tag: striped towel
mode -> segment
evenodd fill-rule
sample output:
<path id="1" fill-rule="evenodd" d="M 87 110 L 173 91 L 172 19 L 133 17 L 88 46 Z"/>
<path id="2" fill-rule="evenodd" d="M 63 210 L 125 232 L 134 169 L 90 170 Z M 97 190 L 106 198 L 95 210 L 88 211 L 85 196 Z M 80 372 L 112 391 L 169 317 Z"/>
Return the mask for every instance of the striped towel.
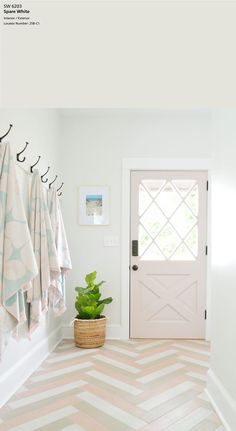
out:
<path id="1" fill-rule="evenodd" d="M 51 283 L 50 292 L 50 303 L 56 315 L 60 315 L 66 310 L 65 299 L 65 280 L 66 272 L 72 268 L 71 260 L 64 225 L 61 210 L 60 204 L 56 189 L 53 188 L 48 190 L 48 202 L 49 210 L 54 236 L 57 252 L 58 260 L 60 267 L 61 275 L 56 282 Z"/>
<path id="2" fill-rule="evenodd" d="M 48 297 L 50 285 L 58 279 L 60 275 L 60 266 L 58 260 L 56 248 L 46 198 L 45 191 L 38 171 L 36 170 L 33 174 L 31 192 L 29 215 L 29 224 L 33 247 L 36 259 L 39 269 L 39 275 L 33 280 L 32 287 L 27 293 L 27 301 L 30 305 L 29 310 L 29 329 L 31 334 L 36 329 L 40 321 L 40 317 L 46 313 L 48 309 Z"/>

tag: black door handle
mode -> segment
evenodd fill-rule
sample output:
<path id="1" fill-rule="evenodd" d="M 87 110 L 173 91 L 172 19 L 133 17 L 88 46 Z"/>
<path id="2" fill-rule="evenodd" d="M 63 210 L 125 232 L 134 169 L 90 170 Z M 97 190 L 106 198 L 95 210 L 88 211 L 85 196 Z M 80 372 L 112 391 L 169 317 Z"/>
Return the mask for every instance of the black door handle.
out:
<path id="1" fill-rule="evenodd" d="M 136 271 L 138 270 L 138 266 L 137 265 L 133 265 L 132 268 L 135 272 Z"/>

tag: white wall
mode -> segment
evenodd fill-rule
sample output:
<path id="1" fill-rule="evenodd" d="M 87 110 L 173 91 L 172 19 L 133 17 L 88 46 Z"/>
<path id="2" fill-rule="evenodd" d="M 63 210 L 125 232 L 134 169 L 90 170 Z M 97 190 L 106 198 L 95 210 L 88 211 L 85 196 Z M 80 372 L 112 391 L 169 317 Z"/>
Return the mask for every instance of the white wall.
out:
<path id="1" fill-rule="evenodd" d="M 121 251 L 120 247 L 103 247 L 103 235 L 121 236 L 121 198 L 122 176 L 122 158 L 207 158 L 211 157 L 210 138 L 210 114 L 206 111 L 182 111 L 124 110 L 70 110 L 62 112 L 63 136 L 64 143 L 61 151 L 62 159 L 61 169 L 65 183 L 63 203 L 65 222 L 68 227 L 67 232 L 72 256 L 73 268 L 68 278 L 67 289 L 67 297 L 68 311 L 65 316 L 64 322 L 66 326 L 75 316 L 74 305 L 74 286 L 83 282 L 83 278 L 87 272 L 96 269 L 100 278 L 108 281 L 104 288 L 104 294 L 112 295 L 114 299 L 113 303 L 107 307 L 106 312 L 110 321 L 110 336 L 120 336 L 119 328 L 121 321 Z M 81 185 L 109 185 L 111 192 L 111 222 L 109 226 L 89 227 L 79 226 L 77 220 L 77 188 Z M 72 335 L 71 328 L 65 327 L 64 334 L 68 336 Z"/>
<path id="2" fill-rule="evenodd" d="M 215 111 L 212 117 L 212 139 L 214 144 L 212 195 L 212 313 L 212 342 L 211 365 L 208 381 L 208 391 L 214 402 L 232 431 L 236 430 L 236 374 L 235 370 L 236 362 L 236 253 L 235 249 L 236 237 L 236 110 Z"/>
<path id="3" fill-rule="evenodd" d="M 13 127 L 7 139 L 12 143 L 13 148 L 19 151 L 24 147 L 25 141 L 29 141 L 29 146 L 25 152 L 26 160 L 22 165 L 26 169 L 37 160 L 38 155 L 42 155 L 42 160 L 38 166 L 41 173 L 45 172 L 48 166 L 52 167 L 49 178 L 53 178 L 56 171 L 59 175 L 58 163 L 59 125 L 57 112 L 50 110 L 2 110 L 0 117 L 0 136 L 2 136 L 8 128 L 9 124 L 12 123 Z M 7 400 L 41 362 L 51 349 L 59 340 L 61 336 L 61 319 L 55 317 L 49 312 L 44 320 L 43 318 L 40 326 L 33 335 L 31 340 L 25 338 L 18 341 L 11 339 L 4 353 L 0 366 L 0 405 Z M 61 180 L 61 175 L 58 176 Z"/>

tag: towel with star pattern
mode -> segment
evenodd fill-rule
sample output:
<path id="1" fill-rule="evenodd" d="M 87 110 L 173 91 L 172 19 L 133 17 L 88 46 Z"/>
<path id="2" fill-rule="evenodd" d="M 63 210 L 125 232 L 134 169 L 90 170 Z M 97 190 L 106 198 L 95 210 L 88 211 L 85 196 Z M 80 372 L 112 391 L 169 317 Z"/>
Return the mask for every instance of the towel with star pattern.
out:
<path id="1" fill-rule="evenodd" d="M 17 178 L 15 162 L 11 150 L 10 143 L 1 143 L 0 148 L 0 351 L 6 345 L 12 332 L 16 331 L 18 325 L 26 320 L 24 293 L 31 289 L 31 284 L 38 272 L 38 268 L 34 253 L 26 216 Z"/>

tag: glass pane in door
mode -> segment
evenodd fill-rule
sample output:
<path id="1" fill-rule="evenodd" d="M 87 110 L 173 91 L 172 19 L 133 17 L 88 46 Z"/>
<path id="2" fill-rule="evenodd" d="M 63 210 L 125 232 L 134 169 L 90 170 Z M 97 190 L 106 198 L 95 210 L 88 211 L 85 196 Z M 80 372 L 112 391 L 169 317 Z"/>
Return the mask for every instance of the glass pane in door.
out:
<path id="1" fill-rule="evenodd" d="M 139 188 L 139 246 L 141 260 L 176 260 L 185 261 L 196 260 L 198 252 L 198 205 L 199 207 L 198 184 L 193 180 L 179 180 L 175 179 L 168 181 L 167 180 L 143 180 Z"/>

